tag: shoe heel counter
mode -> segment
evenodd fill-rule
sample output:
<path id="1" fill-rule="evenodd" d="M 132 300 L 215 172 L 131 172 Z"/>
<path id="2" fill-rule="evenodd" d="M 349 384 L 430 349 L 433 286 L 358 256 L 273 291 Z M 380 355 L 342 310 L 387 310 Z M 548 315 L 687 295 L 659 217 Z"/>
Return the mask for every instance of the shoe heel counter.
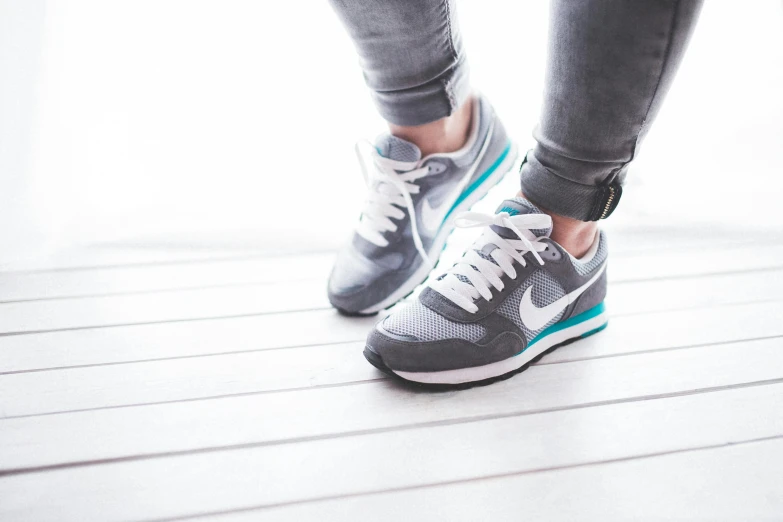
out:
<path id="1" fill-rule="evenodd" d="M 594 307 L 605 300 L 607 292 L 607 275 L 608 265 L 597 281 L 586 291 L 580 296 L 572 306 L 570 312 L 564 319 L 578 315 Z"/>
<path id="2" fill-rule="evenodd" d="M 508 156 L 514 152 L 512 144 L 507 132 L 504 126 L 492 107 L 488 102 L 483 101 L 481 117 L 489 119 L 492 123 L 492 134 L 486 150 L 475 171 L 472 181 L 474 181 L 487 173 L 487 171 L 499 166 L 499 164 L 506 162 Z"/>
<path id="3" fill-rule="evenodd" d="M 503 123 L 491 105 L 487 102 L 488 108 L 488 117 L 491 118 L 493 123 L 490 147 L 496 147 L 501 151 L 510 143 L 510 139 L 506 129 Z"/>
<path id="4" fill-rule="evenodd" d="M 597 255 L 602 259 L 602 263 L 605 267 L 600 277 L 585 293 L 581 295 L 573 305 L 569 317 L 577 315 L 592 308 L 605 300 L 607 290 L 608 278 L 607 280 L 608 265 L 609 245 L 607 236 L 604 231 L 599 229 L 599 245 Z M 599 269 L 600 266 L 595 269 Z"/>

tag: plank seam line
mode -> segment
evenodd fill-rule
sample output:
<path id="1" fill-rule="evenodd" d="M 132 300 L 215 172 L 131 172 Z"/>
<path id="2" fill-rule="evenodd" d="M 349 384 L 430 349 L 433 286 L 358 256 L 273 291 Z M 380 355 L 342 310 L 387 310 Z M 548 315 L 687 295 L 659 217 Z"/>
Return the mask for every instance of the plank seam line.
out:
<path id="1" fill-rule="evenodd" d="M 185 457 L 199 454 L 246 450 L 250 449 L 355 437 L 438 427 L 469 424 L 487 421 L 573 410 L 593 408 L 653 400 L 663 400 L 687 396 L 717 393 L 739 389 L 783 384 L 783 378 L 702 388 L 698 389 L 631 397 L 572 405 L 466 417 L 397 425 L 380 428 L 372 428 L 327 434 L 296 437 L 292 438 L 219 446 L 213 446 L 183 450 L 132 455 L 100 459 L 67 462 L 56 464 L 16 468 L 0 469 L 0 477 L 53 471 L 64 469 L 121 463 L 135 461 Z"/>
<path id="2" fill-rule="evenodd" d="M 205 321 L 226 320 L 253 317 L 272 315 L 279 315 L 291 313 L 303 313 L 321 311 L 330 309 L 327 307 L 316 307 L 294 310 L 289 310 L 234 314 L 219 316 L 211 316 L 160 320 L 110 324 L 100 325 L 92 325 L 36 330 L 28 330 L 4 332 L 0 332 L 0 337 L 4 337 L 62 332 L 77 331 L 99 329 L 164 324 L 168 324 L 192 322 Z"/>
<path id="3" fill-rule="evenodd" d="M 392 382 L 386 375 L 377 378 L 335 383 L 321 384 L 288 388 L 281 388 L 234 393 L 160 401 L 112 405 L 96 407 L 7 416 L 0 415 L 0 422 L 8 420 L 25 418 L 42 417 L 53 415 L 61 415 L 106 410 L 154 406 L 179 403 L 230 399 L 236 397 L 243 397 L 261 395 L 282 394 L 286 393 L 352 386 L 369 385 L 384 382 Z M 730 341 L 722 343 L 710 343 L 700 346 L 690 346 L 660 350 L 661 352 L 702 348 L 720 344 L 727 345 L 763 341 L 768 339 L 763 338 L 758 339 L 735 341 Z M 562 361 L 545 365 L 533 364 L 531 368 L 556 364 L 565 364 L 586 362 L 591 359 L 579 359 Z M 596 360 L 610 358 L 611 356 L 595 357 Z M 395 385 L 405 387 L 406 383 L 399 383 L 395 381 Z M 647 353 L 655 353 L 654 350 Z M 781 337 L 777 336 L 772 339 Z"/>
<path id="4" fill-rule="evenodd" d="M 144 522 L 173 522 L 247 512 L 261 511 L 276 508 L 281 508 L 326 501 L 347 499 L 417 490 L 423 490 L 472 483 L 477 483 L 520 476 L 573 469 L 595 467 L 633 461 L 653 459 L 673 455 L 725 449 L 740 446 L 758 444 L 783 439 L 783 434 L 768 436 L 729 442 L 654 452 L 631 456 L 572 464 L 537 468 L 512 472 L 499 473 L 460 479 L 376 490 L 361 491 L 336 495 L 325 495 L 305 499 L 283 502 L 263 504 L 238 508 L 212 511 L 174 517 L 151 519 L 145 519 Z"/>
<path id="5" fill-rule="evenodd" d="M 93 363 L 77 365 L 19 370 L 0 372 L 0 376 L 31 373 L 100 367 L 123 365 L 127 364 L 148 363 L 163 361 L 168 361 L 226 356 L 289 350 L 342 345 L 361 344 L 363 349 L 364 339 L 358 339 L 356 340 L 324 342 L 290 346 L 271 347 L 223 352 L 208 353 L 145 359 L 99 363 Z"/>
<path id="6" fill-rule="evenodd" d="M 647 315 L 656 315 L 670 313 L 705 310 L 711 310 L 720 309 L 738 306 L 749 306 L 765 304 L 779 303 L 783 302 L 783 297 L 773 297 L 756 300 L 731 302 L 725 303 L 718 302 L 693 306 L 678 307 L 656 310 L 647 310 L 615 313 L 609 312 L 609 318 L 624 317 L 631 317 Z M 611 308 L 611 302 L 607 306 Z"/>
<path id="7" fill-rule="evenodd" d="M 313 282 L 322 280 L 319 278 L 309 278 L 295 279 L 294 278 L 284 281 L 251 281 L 228 283 L 219 283 L 203 285 L 194 285 L 178 287 L 171 287 L 142 290 L 132 290 L 85 294 L 63 295 L 58 295 L 47 297 L 37 297 L 6 300 L 0 300 L 0 305 L 7 304 L 38 302 L 45 302 L 65 300 L 75 300 L 96 298 L 117 297 L 169 293 L 228 288 L 285 285 L 292 283 Z"/>
<path id="8" fill-rule="evenodd" d="M 365 338 L 325 342 L 320 342 L 286 346 L 277 346 L 253 349 L 202 353 L 177 356 L 97 363 L 89 363 L 78 365 L 38 368 L 0 372 L 0 376 L 27 373 L 95 367 L 163 361 L 242 354 L 328 346 L 362 343 Z M 632 317 L 636 315 L 663 315 L 679 312 L 683 310 L 661 310 L 643 313 L 609 314 L 610 319 L 615 320 L 619 318 Z M 743 303 L 733 303 L 713 306 L 726 308 L 756 306 L 762 304 L 783 302 L 782 298 Z M 777 337 L 777 335 L 769 336 L 751 337 L 744 339 L 714 342 L 708 344 L 723 344 L 733 342 L 759 340 Z M 628 353 L 633 354 L 645 353 L 670 349 L 676 349 L 680 347 L 645 350 Z M 681 348 L 704 346 L 701 343 L 696 345 L 687 345 Z M 692 308 L 690 310 L 706 310 L 712 307 Z M 599 356 L 593 358 L 618 356 L 622 354 Z M 541 362 L 541 364 L 557 364 L 553 363 Z M 374 316 L 373 321 L 378 319 Z"/>
<path id="9" fill-rule="evenodd" d="M 719 346 L 737 343 L 759 341 L 777 339 L 783 338 L 783 335 L 777 335 L 759 336 L 738 340 L 740 339 L 707 342 L 681 346 L 676 346 L 660 348 L 654 348 L 627 352 L 599 355 L 588 357 L 577 357 L 561 360 L 547 362 L 545 358 L 530 366 L 543 366 L 604 359 L 610 358 L 631 356 L 663 352 L 700 348 L 711 346 Z"/>
<path id="10" fill-rule="evenodd" d="M 298 252 L 287 251 L 275 254 L 268 252 L 260 252 L 252 254 L 219 256 L 162 261 L 146 261 L 135 263 L 118 263 L 102 265 L 86 265 L 69 267 L 20 269 L 12 269 L 0 270 L 0 275 L 9 274 L 30 274 L 76 272 L 95 270 L 109 270 L 131 268 L 141 268 L 157 266 L 165 266 L 185 264 L 199 264 L 220 263 L 267 258 L 298 257 L 312 255 L 334 255 L 338 251 L 334 249 L 317 249 L 312 251 Z M 687 243 L 678 247 L 678 250 L 689 250 L 702 249 L 706 246 L 721 248 L 740 248 L 754 245 L 779 246 L 783 245 L 783 240 L 774 240 L 770 243 L 759 240 L 716 242 L 706 241 L 702 244 Z M 640 248 L 622 249 L 617 253 L 631 256 L 642 255 L 647 252 L 656 251 L 656 247 L 645 247 Z M 138 248 L 144 247 L 115 245 L 117 246 L 98 246 L 86 247 L 87 249 Z"/>
<path id="11" fill-rule="evenodd" d="M 38 297 L 4 300 L 0 300 L 0 305 L 71 300 L 94 299 L 168 293 L 186 292 L 245 287 L 268 286 L 284 284 L 280 281 L 246 281 L 248 282 L 225 283 L 219 283 L 207 285 L 197 285 L 133 291 L 124 291 L 84 294 L 66 295 L 46 297 Z M 668 280 L 699 279 L 749 273 L 774 272 L 783 270 L 783 265 L 778 266 L 762 267 L 752 269 L 730 270 L 692 274 L 678 274 L 666 276 L 632 278 L 609 281 L 613 285 L 620 285 Z M 320 278 L 304 278 L 287 281 L 296 283 L 313 282 L 314 285 L 324 279 Z"/>
<path id="12" fill-rule="evenodd" d="M 783 265 L 762 267 L 747 269 L 728 270 L 711 272 L 706 272 L 694 274 L 677 274 L 667 276 L 647 277 L 624 279 L 612 281 L 612 284 L 619 285 L 633 283 L 640 283 L 670 280 L 697 279 L 702 279 L 712 277 L 719 277 L 729 275 L 752 273 L 777 272 L 783 269 Z"/>
<path id="13" fill-rule="evenodd" d="M 143 407 L 216 400 L 220 400 L 251 396 L 281 393 L 306 391 L 364 385 L 388 381 L 388 377 L 383 376 L 376 378 L 359 380 L 348 382 L 321 384 L 316 385 L 253 391 L 218 395 L 152 402 L 114 405 L 91 408 L 76 409 L 39 413 L 8 416 L 0 416 L 0 422 L 11 420 L 89 412 L 108 410 Z"/>
<path id="14" fill-rule="evenodd" d="M 676 252 L 688 252 L 696 250 L 704 250 L 705 247 L 710 248 L 722 249 L 729 248 L 742 248 L 748 246 L 755 246 L 765 244 L 763 240 L 733 240 L 712 242 L 706 239 L 704 243 L 698 242 L 688 242 L 676 246 Z M 651 252 L 656 252 L 660 251 L 661 246 L 652 244 L 652 241 L 640 243 L 628 249 L 623 246 L 622 241 L 618 247 L 613 249 L 613 255 L 620 253 L 630 256 L 642 256 Z M 774 247 L 783 245 L 783 240 L 775 236 L 769 243 Z M 631 232 L 627 231 L 623 233 L 636 236 L 645 232 L 637 231 Z M 613 231 L 606 231 L 611 234 L 617 234 Z"/>
<path id="15" fill-rule="evenodd" d="M 64 415 L 72 413 L 81 413 L 90 411 L 111 410 L 125 408 L 136 408 L 166 404 L 174 404 L 180 402 L 191 402 L 230 399 L 234 397 L 246 397 L 256 395 L 266 395 L 333 388 L 340 388 L 346 386 L 356 386 L 391 381 L 386 375 L 371 379 L 361 379 L 357 381 L 338 382 L 311 386 L 300 386 L 289 388 L 280 388 L 213 395 L 161 401 L 143 402 L 127 404 L 120 404 L 90 408 L 84 408 L 17 415 L 4 416 L 0 415 L 0 423 L 6 420 L 36 417 L 45 417 L 51 415 Z M 770 340 L 765 338 L 734 341 L 728 341 L 721 343 L 709 343 L 699 346 L 685 346 L 669 349 L 647 351 L 646 353 L 664 352 L 678 350 L 684 350 L 702 348 L 711 346 L 749 343 Z M 530 365 L 532 368 L 554 364 L 578 364 L 592 359 L 576 359 L 541 365 L 537 364 Z M 597 360 L 610 358 L 615 356 L 607 355 L 594 358 Z M 394 383 L 404 387 L 406 383 Z M 771 339 L 776 339 L 783 336 L 776 336 Z"/>
<path id="16" fill-rule="evenodd" d="M 364 345 L 364 340 L 358 340 L 339 341 L 290 346 L 264 348 L 178 356 L 98 363 L 7 371 L 5 372 L 0 371 L 0 376 L 61 371 L 80 369 L 120 366 L 128 364 L 142 364 L 204 358 L 218 357 L 300 349 L 346 345 Z M 533 363 L 531 366 L 542 366 L 628 356 L 705 347 L 747 342 L 759 341 L 783 338 L 783 334 L 776 334 L 772 335 L 759 336 L 691 344 L 648 349 L 635 351 L 565 359 L 557 361 L 546 361 L 546 358 Z"/>
<path id="17" fill-rule="evenodd" d="M 20 336 L 89 330 L 169 324 L 209 321 L 216 321 L 289 314 L 309 313 L 331 311 L 332 307 L 314 307 L 302 309 L 245 313 L 220 316 L 212 316 L 172 319 L 98 325 L 92 325 L 47 329 L 0 332 L 0 337 Z M 611 313 L 609 317 L 620 317 L 644 315 L 650 314 L 694 310 L 708 310 L 733 306 L 772 303 L 783 301 L 783 297 L 756 300 L 722 303 L 647 311 L 620 313 Z M 403 300 L 400 302 L 409 302 L 409 300 Z"/>
<path id="18" fill-rule="evenodd" d="M 95 270 L 107 270 L 124 269 L 145 268 L 161 266 L 201 264 L 220 263 L 269 258 L 274 259 L 312 255 L 320 256 L 325 255 L 334 255 L 338 251 L 331 249 L 325 249 L 296 253 L 289 252 L 277 254 L 267 253 L 250 254 L 238 256 L 214 257 L 209 257 L 194 259 L 185 259 L 165 261 L 151 261 L 135 263 L 118 263 L 112 264 L 36 269 L 15 269 L 1 270 L 0 274 L 40 274 L 47 273 L 80 272 Z"/>

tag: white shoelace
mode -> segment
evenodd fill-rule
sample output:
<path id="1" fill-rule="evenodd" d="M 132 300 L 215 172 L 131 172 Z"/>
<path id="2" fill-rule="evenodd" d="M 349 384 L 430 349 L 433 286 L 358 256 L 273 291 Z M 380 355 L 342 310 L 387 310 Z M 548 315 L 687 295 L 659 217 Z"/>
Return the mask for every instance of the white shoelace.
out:
<path id="1" fill-rule="evenodd" d="M 445 276 L 431 283 L 430 287 L 468 312 L 475 313 L 479 307 L 473 302 L 481 297 L 487 300 L 493 299 L 490 285 L 499 291 L 505 287 L 501 278 L 504 273 L 514 280 L 518 275 L 513 265 L 514 260 L 524 267 L 527 263 L 523 256 L 526 252 L 531 252 L 538 263 L 543 266 L 544 262 L 538 253 L 546 249 L 547 245 L 530 231 L 537 229 L 546 229 L 552 226 L 551 216 L 543 214 L 527 214 L 512 216 L 505 212 L 492 215 L 473 212 L 464 212 L 457 217 L 455 225 L 462 228 L 485 227 L 481 235 L 459 262 L 447 272 Z M 519 239 L 505 239 L 493 230 L 491 224 L 510 229 Z M 486 259 L 476 252 L 489 244 L 497 246 L 489 255 L 497 264 Z M 468 282 L 458 276 L 466 278 Z"/>
<path id="2" fill-rule="evenodd" d="M 396 231 L 399 225 L 391 219 L 399 220 L 405 217 L 404 207 L 410 217 L 413 240 L 417 250 L 427 264 L 433 266 L 422 243 L 418 230 L 415 210 L 411 194 L 419 194 L 420 188 L 414 181 L 427 175 L 429 171 L 428 167 L 418 167 L 418 161 L 406 162 L 389 159 L 381 155 L 374 146 L 368 142 L 357 142 L 356 151 L 369 194 L 361 219 L 356 231 L 363 238 L 378 246 L 383 247 L 388 246 L 388 242 L 381 233 L 388 231 Z M 361 150 L 362 144 L 368 144 L 371 149 L 370 156 L 373 162 L 373 168 L 367 169 L 366 157 Z"/>

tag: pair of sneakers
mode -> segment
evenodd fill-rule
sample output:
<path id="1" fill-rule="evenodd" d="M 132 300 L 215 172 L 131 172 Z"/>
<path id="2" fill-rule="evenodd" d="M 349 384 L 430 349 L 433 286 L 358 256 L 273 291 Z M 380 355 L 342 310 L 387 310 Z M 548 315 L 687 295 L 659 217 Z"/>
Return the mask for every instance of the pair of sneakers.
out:
<path id="1" fill-rule="evenodd" d="M 460 386 L 491 382 L 515 374 L 554 348 L 601 330 L 607 323 L 603 302 L 606 292 L 607 239 L 600 231 L 586 255 L 577 260 L 550 238 L 551 218 L 521 196 L 504 201 L 493 216 L 466 211 L 503 178 L 516 162 L 517 151 L 489 103 L 480 96 L 474 105 L 470 138 L 460 151 L 422 156 L 416 145 L 390 135 L 380 137 L 369 152 L 372 166 L 362 164 L 370 194 L 352 241 L 339 252 L 329 280 L 328 293 L 331 304 L 346 315 L 372 315 L 395 304 L 408 295 L 429 276 L 454 227 L 482 227 L 481 235 L 454 266 L 430 282 L 414 302 L 397 308 L 374 327 L 367 339 L 364 354 L 369 362 L 386 373 L 415 383 Z"/>

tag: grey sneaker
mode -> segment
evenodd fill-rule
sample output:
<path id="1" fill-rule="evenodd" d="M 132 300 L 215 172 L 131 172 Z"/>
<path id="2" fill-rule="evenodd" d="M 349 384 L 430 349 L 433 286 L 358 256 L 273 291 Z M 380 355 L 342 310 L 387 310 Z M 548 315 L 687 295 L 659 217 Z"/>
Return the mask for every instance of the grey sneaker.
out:
<path id="1" fill-rule="evenodd" d="M 333 306 L 347 315 L 369 315 L 391 306 L 409 294 L 427 278 L 453 229 L 455 216 L 481 199 L 513 167 L 517 152 L 488 102 L 480 97 L 475 104 L 471 134 L 464 148 L 453 153 L 433 154 L 423 158 L 414 144 L 390 135 L 381 136 L 369 153 L 373 160 L 371 168 L 365 170 L 369 196 L 352 241 L 339 252 L 328 283 L 328 297 Z"/>
<path id="2" fill-rule="evenodd" d="M 604 232 L 599 232 L 589 252 L 578 261 L 548 237 L 551 231 L 551 219 L 522 197 L 504 201 L 496 215 L 467 213 L 460 216 L 457 226 L 484 226 L 483 233 L 458 263 L 421 293 L 418 301 L 399 310 L 378 323 L 368 337 L 364 353 L 369 362 L 383 371 L 410 381 L 440 385 L 460 385 L 492 382 L 523 370 L 531 363 L 559 346 L 600 331 L 608 324 L 605 309 L 607 244 Z"/>

